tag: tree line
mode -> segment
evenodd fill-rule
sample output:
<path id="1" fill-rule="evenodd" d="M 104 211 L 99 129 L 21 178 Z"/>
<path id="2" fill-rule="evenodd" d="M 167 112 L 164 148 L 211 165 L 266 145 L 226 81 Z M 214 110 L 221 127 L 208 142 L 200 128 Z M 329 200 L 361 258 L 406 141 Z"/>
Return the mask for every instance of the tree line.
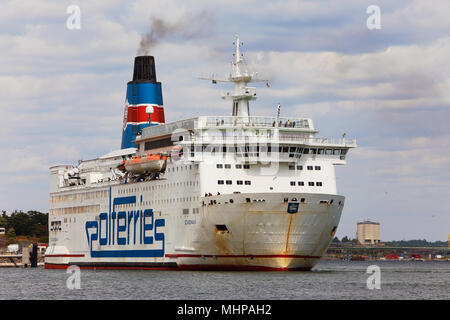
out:
<path id="1" fill-rule="evenodd" d="M 386 246 L 399 247 L 444 247 L 448 246 L 448 241 L 428 241 L 425 239 L 414 239 L 412 240 L 389 241 L 382 241 Z M 332 244 L 358 244 L 358 239 L 352 239 L 346 236 L 344 236 L 340 241 L 338 237 L 334 237 Z"/>
<path id="2" fill-rule="evenodd" d="M 39 242 L 43 242 L 48 243 L 48 214 L 33 210 L 25 212 L 16 210 L 9 215 L 6 214 L 6 211 L 2 210 L 2 214 L 0 218 L 0 227 L 5 228 L 7 241 L 9 243 L 14 243 L 16 237 L 21 236 L 37 238 Z"/>

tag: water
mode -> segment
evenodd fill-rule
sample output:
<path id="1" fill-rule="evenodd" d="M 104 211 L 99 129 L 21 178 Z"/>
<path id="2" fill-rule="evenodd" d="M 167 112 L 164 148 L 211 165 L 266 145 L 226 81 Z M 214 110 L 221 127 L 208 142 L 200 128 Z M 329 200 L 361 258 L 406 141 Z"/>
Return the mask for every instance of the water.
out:
<path id="1" fill-rule="evenodd" d="M 149 299 L 217 299 L 221 300 L 238 299 L 260 299 L 281 300 L 304 299 L 426 299 L 450 299 L 450 262 L 425 262 L 375 261 L 322 261 L 310 272 L 217 272 L 122 270 L 81 270 L 80 277 L 81 289 L 68 289 L 66 283 L 70 275 L 64 270 L 26 269 L 6 268 L 0 269 L 0 299 L 100 299 L 104 300 Z M 366 273 L 367 267 L 375 264 L 381 268 L 381 289 L 368 290 L 366 282 L 370 274 Z"/>

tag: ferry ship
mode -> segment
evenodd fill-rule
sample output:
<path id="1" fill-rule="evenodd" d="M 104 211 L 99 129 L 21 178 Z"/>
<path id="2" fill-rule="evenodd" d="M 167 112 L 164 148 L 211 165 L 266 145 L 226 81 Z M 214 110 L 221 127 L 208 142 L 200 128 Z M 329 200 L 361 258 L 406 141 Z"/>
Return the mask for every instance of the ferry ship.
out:
<path id="1" fill-rule="evenodd" d="M 113 269 L 214 270 L 309 270 L 317 263 L 328 247 L 337 229 L 346 198 L 337 193 L 335 166 L 345 164 L 349 149 L 357 146 L 355 140 L 320 138 L 311 118 L 280 117 L 280 104 L 274 110 L 274 117 L 250 115 L 250 102 L 256 99 L 256 88 L 247 84 L 254 82 L 267 82 L 247 70 L 241 50 L 242 44 L 237 35 L 230 74 L 220 78 L 213 75 L 206 78 L 214 84 L 222 82 L 234 84 L 234 90 L 222 93 L 222 98 L 231 101 L 232 113 L 228 116 L 202 116 L 165 123 L 161 84 L 156 78 L 155 60 L 153 56 L 135 56 L 133 79 L 127 85 L 121 148 L 94 159 L 79 162 L 75 165 L 58 165 L 50 168 L 49 243 L 45 255 L 45 267 L 49 269 L 75 265 L 81 268 Z"/>

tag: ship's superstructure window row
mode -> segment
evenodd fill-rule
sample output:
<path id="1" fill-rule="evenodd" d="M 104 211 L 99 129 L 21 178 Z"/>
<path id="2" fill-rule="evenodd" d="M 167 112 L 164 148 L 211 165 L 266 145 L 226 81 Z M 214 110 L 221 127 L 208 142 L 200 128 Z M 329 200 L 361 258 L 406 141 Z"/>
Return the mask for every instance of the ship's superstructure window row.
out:
<path id="1" fill-rule="evenodd" d="M 141 188 L 139 187 L 120 189 L 118 190 L 118 194 L 133 194 L 137 192 L 151 191 L 160 190 L 165 190 L 170 188 L 191 187 L 198 186 L 200 182 L 196 181 L 183 181 L 181 182 L 177 182 L 167 183 L 145 186 Z"/>
<path id="2" fill-rule="evenodd" d="M 296 186 L 296 185 L 300 186 L 304 186 L 305 185 L 304 181 L 299 181 L 298 180 L 297 185 L 295 181 L 290 181 L 290 185 L 292 186 Z M 321 182 L 314 182 L 310 181 L 309 183 L 308 181 L 308 186 L 319 186 L 319 187 L 323 186 L 323 183 Z"/>
<path id="3" fill-rule="evenodd" d="M 250 165 L 248 164 L 236 164 L 235 167 L 237 169 L 250 169 Z M 216 164 L 216 168 L 220 169 L 224 168 L 227 169 L 231 169 L 231 164 Z"/>
<path id="4" fill-rule="evenodd" d="M 289 145 L 269 144 L 256 143 L 254 144 L 237 144 L 232 146 L 219 144 L 220 145 L 201 144 L 203 145 L 191 144 L 187 146 L 191 151 L 191 157 L 195 157 L 195 153 L 200 153 L 214 155 L 219 154 L 234 153 L 238 157 L 259 157 L 260 155 L 280 154 L 288 154 L 290 158 L 299 158 L 303 155 L 314 155 L 337 156 L 345 156 L 348 150 L 344 148 L 307 148 Z"/>
<path id="5" fill-rule="evenodd" d="M 62 208 L 58 208 L 50 209 L 49 212 L 51 216 L 55 215 L 70 214 L 74 214 L 95 213 L 99 213 L 100 211 L 100 205 L 90 205 L 86 206 L 77 206 Z"/>
<path id="6" fill-rule="evenodd" d="M 222 180 L 218 180 L 217 182 L 219 185 L 223 185 L 225 183 L 228 185 L 233 185 L 232 180 L 225 180 L 227 181 Z M 246 185 L 251 185 L 251 181 L 249 180 L 244 181 L 242 180 L 237 180 L 236 183 L 238 185 L 243 185 L 244 182 L 245 184 Z"/>
<path id="7" fill-rule="evenodd" d="M 106 190 L 98 190 L 100 191 L 95 191 L 78 193 L 59 195 L 52 195 L 50 198 L 50 203 L 53 204 L 62 202 L 75 201 L 79 200 L 80 201 L 95 199 L 107 198 L 109 194 L 110 193 Z"/>
<path id="8" fill-rule="evenodd" d="M 289 165 L 289 170 L 294 170 L 296 169 L 300 171 L 301 170 L 303 170 L 303 166 L 301 165 Z M 321 170 L 321 166 L 307 166 L 307 170 Z"/>

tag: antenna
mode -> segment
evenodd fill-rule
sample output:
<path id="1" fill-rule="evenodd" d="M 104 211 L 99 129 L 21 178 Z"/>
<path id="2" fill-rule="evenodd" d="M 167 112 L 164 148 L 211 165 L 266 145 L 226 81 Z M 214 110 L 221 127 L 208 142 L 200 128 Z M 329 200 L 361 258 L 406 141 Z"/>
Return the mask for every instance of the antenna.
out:
<path id="1" fill-rule="evenodd" d="M 235 47 L 235 51 L 233 54 L 234 59 L 231 64 L 231 73 L 224 78 L 216 78 L 213 73 L 211 77 L 200 77 L 200 79 L 209 80 L 214 84 L 218 82 L 223 82 L 234 83 L 234 91 L 229 91 L 222 94 L 222 98 L 228 100 L 232 100 L 232 115 L 243 118 L 244 122 L 248 122 L 248 118 L 250 115 L 249 101 L 257 99 L 256 88 L 247 86 L 248 83 L 255 82 L 264 82 L 268 83 L 268 80 L 256 78 L 257 72 L 250 74 L 246 67 L 242 68 L 241 65 L 244 61 L 243 56 L 240 49 L 243 44 L 240 40 L 239 35 L 236 34 L 233 44 Z"/>

